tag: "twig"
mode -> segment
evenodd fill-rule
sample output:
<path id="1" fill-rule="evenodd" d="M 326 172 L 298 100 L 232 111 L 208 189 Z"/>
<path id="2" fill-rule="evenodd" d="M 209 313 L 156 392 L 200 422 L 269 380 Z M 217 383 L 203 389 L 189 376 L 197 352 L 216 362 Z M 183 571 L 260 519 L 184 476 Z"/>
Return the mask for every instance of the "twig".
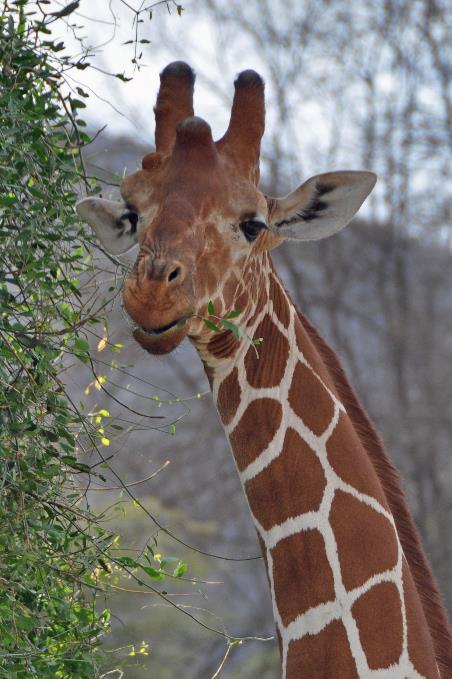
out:
<path id="1" fill-rule="evenodd" d="M 227 649 L 218 669 L 216 671 L 212 676 L 211 679 L 217 679 L 220 675 L 220 673 L 224 667 L 232 650 L 232 648 L 243 643 L 240 639 L 239 641 L 228 642 L 227 647 Z"/>
<path id="2" fill-rule="evenodd" d="M 133 482 L 129 484 L 125 484 L 122 486 L 98 487 L 92 487 L 80 488 L 80 492 L 95 491 L 103 491 L 122 490 L 125 488 L 129 488 L 146 482 L 154 478 L 161 472 L 170 464 L 170 460 L 167 460 L 160 468 L 150 475 L 143 479 Z"/>

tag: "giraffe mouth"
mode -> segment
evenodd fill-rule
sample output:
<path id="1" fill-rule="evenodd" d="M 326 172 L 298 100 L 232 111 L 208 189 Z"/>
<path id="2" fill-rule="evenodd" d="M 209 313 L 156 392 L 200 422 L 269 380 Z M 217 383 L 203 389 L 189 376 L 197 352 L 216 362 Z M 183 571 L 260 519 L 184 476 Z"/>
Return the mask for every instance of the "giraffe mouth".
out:
<path id="1" fill-rule="evenodd" d="M 153 328 L 149 328 L 142 326 L 137 326 L 141 331 L 148 335 L 154 336 L 158 336 L 163 334 L 173 328 L 177 326 L 182 328 L 187 318 L 188 317 L 184 316 L 174 320 L 170 323 L 163 326 Z"/>
<path id="2" fill-rule="evenodd" d="M 187 316 L 185 315 L 174 320 L 166 325 L 154 327 L 147 327 L 136 324 L 132 333 L 134 338 L 142 348 L 152 354 L 166 354 L 172 351 L 183 339 L 187 335 L 188 329 L 186 325 Z"/>

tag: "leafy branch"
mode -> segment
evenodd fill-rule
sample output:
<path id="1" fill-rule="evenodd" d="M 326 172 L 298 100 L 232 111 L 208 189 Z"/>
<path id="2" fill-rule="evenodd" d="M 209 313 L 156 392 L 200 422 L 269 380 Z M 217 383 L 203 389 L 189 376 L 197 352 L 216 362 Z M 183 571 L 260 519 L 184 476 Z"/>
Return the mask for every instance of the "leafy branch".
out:
<path id="1" fill-rule="evenodd" d="M 263 338 L 252 338 L 241 325 L 232 322 L 242 314 L 242 310 L 233 310 L 221 316 L 217 314 L 212 299 L 207 304 L 208 317 L 200 316 L 193 313 L 188 315 L 179 322 L 179 327 L 183 327 L 189 318 L 196 317 L 203 321 L 206 327 L 216 333 L 220 333 L 226 330 L 231 332 L 238 340 L 245 339 L 250 345 L 254 347 L 258 356 L 257 347 L 263 343 Z"/>

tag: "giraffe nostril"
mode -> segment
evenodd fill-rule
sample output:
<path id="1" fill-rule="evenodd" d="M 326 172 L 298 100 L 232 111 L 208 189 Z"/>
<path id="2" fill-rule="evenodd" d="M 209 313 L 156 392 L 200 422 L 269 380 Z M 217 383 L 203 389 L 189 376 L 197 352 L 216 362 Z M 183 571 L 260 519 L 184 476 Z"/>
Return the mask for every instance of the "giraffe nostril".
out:
<path id="1" fill-rule="evenodd" d="M 168 281 L 171 282 L 181 275 L 181 268 L 182 267 L 178 266 L 173 269 L 170 272 L 168 276 Z"/>

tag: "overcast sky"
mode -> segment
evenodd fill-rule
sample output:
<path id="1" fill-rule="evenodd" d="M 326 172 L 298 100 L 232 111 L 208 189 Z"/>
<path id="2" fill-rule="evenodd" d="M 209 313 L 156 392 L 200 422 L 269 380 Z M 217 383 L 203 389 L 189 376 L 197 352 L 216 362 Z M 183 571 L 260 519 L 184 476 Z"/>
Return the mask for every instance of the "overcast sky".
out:
<path id="1" fill-rule="evenodd" d="M 214 64 L 214 72 L 218 73 L 219 65 L 223 76 L 222 91 L 228 92 L 232 101 L 233 83 L 236 73 L 247 68 L 254 68 L 262 72 L 265 68 L 254 51 L 248 50 L 244 56 L 218 54 L 216 33 L 217 29 L 209 20 L 199 18 L 194 11 L 196 0 L 184 0 L 182 17 L 172 7 L 170 15 L 165 5 L 155 7 L 151 21 L 148 12 L 141 15 L 143 22 L 139 27 L 139 39 L 151 40 L 151 44 L 139 45 L 143 53 L 140 70 L 135 69 L 131 61 L 134 55 L 134 44 L 124 44 L 135 36 L 134 13 L 118 0 L 109 3 L 104 0 L 94 3 L 87 0 L 81 0 L 79 11 L 72 13 L 70 24 L 77 23 L 84 26 L 76 32 L 83 37 L 85 45 L 92 48 L 95 54 L 89 61 L 100 70 L 123 74 L 134 79 L 126 84 L 106 75 L 99 70 L 89 69 L 76 72 L 77 80 L 90 88 L 92 93 L 85 116 L 86 121 L 99 127 L 107 123 L 111 133 L 136 135 L 141 142 L 153 138 L 154 123 L 152 110 L 159 84 L 159 72 L 171 61 L 188 58 L 186 52 L 190 52 L 190 63 L 195 70 L 206 71 L 207 64 Z M 196 113 L 207 119 L 212 126 L 215 138 L 221 136 L 227 125 L 229 110 L 226 105 L 218 107 L 218 93 L 212 93 L 212 86 L 198 77 L 195 93 L 195 103 Z M 63 37 L 69 53 L 79 52 L 79 46 L 69 28 L 65 31 L 60 20 L 57 35 Z M 130 0 L 129 5 L 138 8 L 142 3 L 135 0 Z M 168 46 L 166 34 L 172 42 Z"/>

